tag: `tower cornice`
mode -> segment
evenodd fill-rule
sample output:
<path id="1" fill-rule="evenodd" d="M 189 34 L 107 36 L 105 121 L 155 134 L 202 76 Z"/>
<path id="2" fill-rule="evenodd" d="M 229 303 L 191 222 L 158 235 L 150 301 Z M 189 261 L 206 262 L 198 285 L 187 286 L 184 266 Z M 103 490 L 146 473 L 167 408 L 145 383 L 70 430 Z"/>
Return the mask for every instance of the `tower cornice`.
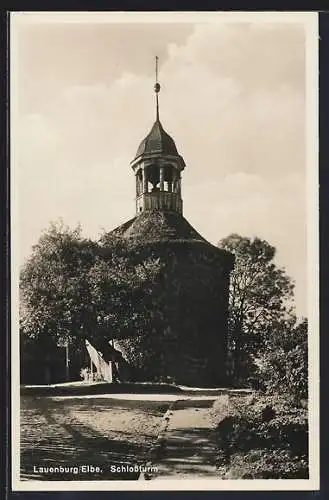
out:
<path id="1" fill-rule="evenodd" d="M 139 167 L 142 162 L 147 166 L 154 163 L 154 162 L 160 165 L 172 164 L 176 164 L 181 172 L 185 167 L 185 162 L 182 156 L 178 155 L 165 155 L 160 152 L 155 152 L 147 154 L 143 154 L 135 158 L 130 164 L 134 171 Z"/>

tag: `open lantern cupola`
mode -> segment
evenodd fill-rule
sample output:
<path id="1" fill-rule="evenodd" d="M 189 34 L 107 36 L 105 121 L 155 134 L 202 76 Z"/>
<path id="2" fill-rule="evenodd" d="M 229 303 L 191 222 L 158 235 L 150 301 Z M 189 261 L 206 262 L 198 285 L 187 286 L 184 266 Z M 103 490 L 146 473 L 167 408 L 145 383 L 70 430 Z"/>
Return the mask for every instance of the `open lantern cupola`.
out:
<path id="1" fill-rule="evenodd" d="M 156 82 L 154 88 L 156 99 L 156 120 L 150 132 L 143 140 L 139 146 L 135 158 L 131 163 L 136 179 L 136 209 L 137 215 L 147 210 L 155 210 L 153 209 L 173 211 L 182 214 L 181 181 L 181 172 L 185 167 L 185 163 L 183 159 L 178 153 L 174 140 L 163 128 L 159 118 L 159 101 L 158 96 L 160 89 L 160 85 L 158 82 L 158 59 L 156 56 Z"/>

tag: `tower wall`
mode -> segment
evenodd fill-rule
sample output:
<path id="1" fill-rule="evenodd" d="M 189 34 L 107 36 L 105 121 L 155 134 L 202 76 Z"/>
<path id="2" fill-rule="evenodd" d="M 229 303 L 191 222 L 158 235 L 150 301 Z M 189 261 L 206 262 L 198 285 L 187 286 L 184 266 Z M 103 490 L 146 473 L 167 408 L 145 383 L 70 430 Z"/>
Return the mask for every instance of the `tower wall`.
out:
<path id="1" fill-rule="evenodd" d="M 164 267 L 159 283 L 159 291 L 154 298 L 154 305 L 149 325 L 143 335 L 118 341 L 118 345 L 128 361 L 138 369 L 142 380 L 171 380 L 176 383 L 194 386 L 217 386 L 226 382 L 228 294 L 229 286 L 229 273 L 232 266 L 232 260 L 220 250 L 210 245 L 187 242 L 171 242 L 156 248 L 145 247 L 143 251 L 161 259 Z"/>

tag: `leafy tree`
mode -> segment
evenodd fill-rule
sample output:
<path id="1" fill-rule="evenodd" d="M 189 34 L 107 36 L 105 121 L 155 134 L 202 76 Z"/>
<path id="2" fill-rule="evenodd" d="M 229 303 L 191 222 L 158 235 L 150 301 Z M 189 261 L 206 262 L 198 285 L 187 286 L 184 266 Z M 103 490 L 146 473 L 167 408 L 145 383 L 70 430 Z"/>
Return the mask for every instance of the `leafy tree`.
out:
<path id="1" fill-rule="evenodd" d="M 136 336 L 144 332 L 150 318 L 154 304 L 153 298 L 158 276 L 162 267 L 159 258 L 152 257 L 152 255 L 140 255 L 137 249 L 131 242 L 124 240 L 109 233 L 105 233 L 101 238 L 99 244 L 99 253 L 92 268 L 90 269 L 88 278 L 90 283 L 91 299 L 96 309 L 99 335 L 103 336 L 109 335 L 113 338 L 124 338 L 128 336 Z"/>
<path id="2" fill-rule="evenodd" d="M 291 313 L 291 301 L 293 294 L 293 282 L 286 274 L 284 269 L 279 268 L 274 262 L 276 249 L 266 241 L 258 238 L 253 239 L 233 234 L 219 242 L 219 247 L 233 253 L 235 257 L 235 265 L 231 275 L 229 298 L 229 351 L 231 358 L 231 373 L 240 384 L 252 375 L 253 365 L 250 356 L 254 354 L 265 344 L 266 334 L 274 322 L 284 318 Z"/>
<path id="3" fill-rule="evenodd" d="M 82 238 L 80 226 L 72 231 L 62 223 L 57 224 L 51 223 L 49 230 L 43 232 L 30 257 L 23 267 L 20 274 L 20 309 L 21 327 L 23 331 L 27 332 L 30 339 L 36 338 L 38 342 L 48 344 L 51 340 L 58 344 L 64 344 L 69 336 L 71 340 L 82 333 L 86 334 L 94 321 L 93 309 L 91 304 L 88 277 L 88 271 L 96 259 L 97 246 L 92 241 Z"/>
<path id="4" fill-rule="evenodd" d="M 271 394 L 278 392 L 283 393 L 292 397 L 293 403 L 299 403 L 301 399 L 307 399 L 308 393 L 308 324 L 307 319 L 303 318 L 300 321 L 293 315 L 287 319 L 281 320 L 272 324 L 271 330 L 271 334 L 267 336 L 264 348 L 255 356 L 254 360 L 257 367 L 257 375 L 264 389 Z"/>
<path id="5" fill-rule="evenodd" d="M 150 258 L 142 258 L 138 263 L 124 242 L 117 238 L 103 238 L 99 244 L 81 236 L 81 227 L 72 230 L 62 224 L 53 224 L 44 232 L 35 246 L 31 256 L 22 268 L 20 276 L 20 314 L 21 348 L 23 353 L 35 353 L 39 359 L 45 358 L 59 346 L 70 344 L 70 351 L 74 357 L 79 352 L 84 352 L 83 340 L 87 338 L 92 342 L 105 343 L 112 338 L 117 338 L 140 331 L 148 311 L 148 297 L 151 293 L 153 280 L 160 268 L 159 262 Z"/>
<path id="6" fill-rule="evenodd" d="M 33 248 L 32 254 L 21 270 L 20 277 L 20 310 L 21 356 L 22 362 L 27 359 L 31 360 L 32 364 L 44 366 L 46 382 L 50 379 L 50 366 L 58 365 L 59 358 L 64 359 L 64 345 L 68 346 L 72 367 L 75 359 L 82 354 L 81 338 L 91 331 L 95 322 L 95 311 L 91 300 L 88 272 L 95 260 L 97 251 L 97 245 L 91 241 L 82 237 L 80 226 L 72 231 L 61 222 L 51 224 L 49 229 L 43 232 L 38 242 Z"/>

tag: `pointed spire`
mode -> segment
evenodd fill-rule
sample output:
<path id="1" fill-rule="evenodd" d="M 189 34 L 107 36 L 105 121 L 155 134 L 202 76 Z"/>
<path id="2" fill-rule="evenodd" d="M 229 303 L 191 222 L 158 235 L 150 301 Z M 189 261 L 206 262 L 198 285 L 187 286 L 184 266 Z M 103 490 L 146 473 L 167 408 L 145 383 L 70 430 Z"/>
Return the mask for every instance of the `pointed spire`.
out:
<path id="1" fill-rule="evenodd" d="M 159 83 L 158 82 L 158 56 L 156 56 L 155 59 L 155 70 L 156 82 L 154 86 L 154 90 L 156 94 L 156 121 L 159 122 L 159 105 L 158 94 L 161 88 Z"/>

